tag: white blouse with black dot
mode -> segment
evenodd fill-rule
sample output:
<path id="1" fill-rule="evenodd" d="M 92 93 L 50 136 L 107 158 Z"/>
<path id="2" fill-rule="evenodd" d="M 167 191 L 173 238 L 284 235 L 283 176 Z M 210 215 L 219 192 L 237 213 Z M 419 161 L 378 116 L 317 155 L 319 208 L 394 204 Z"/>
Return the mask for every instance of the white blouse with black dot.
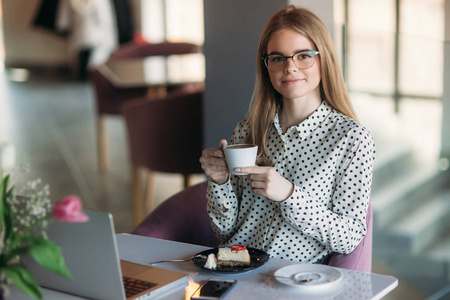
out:
<path id="1" fill-rule="evenodd" d="M 276 171 L 295 185 L 293 194 L 283 202 L 276 202 L 252 193 L 247 177 L 230 175 L 228 182 L 220 186 L 209 180 L 207 193 L 208 201 L 208 212 L 212 221 L 212 226 L 224 245 L 240 244 L 266 251 L 270 256 L 302 262 L 318 262 L 332 252 L 347 254 L 354 250 L 366 233 L 366 218 L 370 197 L 375 146 L 370 132 L 352 119 L 337 112 L 324 101 L 316 111 L 300 124 L 292 127 L 283 134 L 277 114 L 268 137 L 268 153 Z M 245 120 L 237 125 L 230 143 L 240 143 L 248 133 L 248 125 Z"/>

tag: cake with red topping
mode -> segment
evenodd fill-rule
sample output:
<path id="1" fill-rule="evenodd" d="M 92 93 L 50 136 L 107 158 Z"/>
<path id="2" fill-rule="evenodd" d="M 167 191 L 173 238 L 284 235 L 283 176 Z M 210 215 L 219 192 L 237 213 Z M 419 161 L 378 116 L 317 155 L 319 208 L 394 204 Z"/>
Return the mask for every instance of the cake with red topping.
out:
<path id="1" fill-rule="evenodd" d="M 241 245 L 233 245 L 230 249 L 230 247 L 219 248 L 217 254 L 217 265 L 220 266 L 249 266 L 251 261 L 249 253 L 246 247 Z"/>

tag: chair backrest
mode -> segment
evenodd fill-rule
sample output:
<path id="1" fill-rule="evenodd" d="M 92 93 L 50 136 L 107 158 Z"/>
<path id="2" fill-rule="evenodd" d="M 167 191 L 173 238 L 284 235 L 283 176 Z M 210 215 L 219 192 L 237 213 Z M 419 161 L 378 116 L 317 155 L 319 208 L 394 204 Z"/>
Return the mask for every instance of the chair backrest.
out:
<path id="1" fill-rule="evenodd" d="M 131 99 L 144 97 L 148 92 L 148 87 L 125 88 L 119 88 L 115 86 L 97 69 L 94 69 L 89 71 L 89 79 L 95 93 L 96 109 L 97 114 L 107 114 L 116 115 L 120 114 L 119 109 L 120 104 L 126 101 Z"/>
<path id="2" fill-rule="evenodd" d="M 219 242 L 211 227 L 210 219 L 206 211 L 206 191 L 207 183 L 203 182 L 195 186 L 186 189 L 165 201 L 161 204 L 151 213 L 147 217 L 143 222 L 136 227 L 132 233 L 140 235 L 165 239 L 196 244 L 213 247 L 217 247 Z M 367 228 L 367 233 L 361 242 L 351 254 L 345 254 L 333 253 L 328 265 L 348 269 L 365 272 L 371 272 L 372 258 L 372 209 L 370 204 L 366 220 Z"/>
<path id="3" fill-rule="evenodd" d="M 212 247 L 218 247 L 219 241 L 211 227 L 210 219 L 206 210 L 206 193 L 207 181 L 187 188 L 166 200 L 156 208 L 132 231 L 133 234 L 195 244 Z"/>
<path id="4" fill-rule="evenodd" d="M 199 160 L 203 149 L 202 118 L 202 106 L 203 92 L 171 92 L 167 97 L 160 99 L 142 99 L 125 102 L 120 109 L 121 113 L 125 120 L 128 136 L 128 141 L 131 160 L 134 165 L 143 166 L 153 171 L 162 172 L 188 174 L 203 173 Z"/>

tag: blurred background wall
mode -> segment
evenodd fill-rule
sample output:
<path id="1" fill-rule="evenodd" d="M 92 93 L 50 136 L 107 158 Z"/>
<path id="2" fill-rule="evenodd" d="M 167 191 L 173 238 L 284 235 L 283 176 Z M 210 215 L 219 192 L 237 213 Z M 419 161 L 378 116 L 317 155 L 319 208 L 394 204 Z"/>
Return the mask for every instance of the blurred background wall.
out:
<path id="1" fill-rule="evenodd" d="M 34 27 L 32 23 L 42 0 L 2 0 L 3 20 L 4 52 L 5 50 L 4 63 L 6 67 L 31 66 L 69 66 L 70 62 L 67 39 L 62 38 L 45 30 Z"/>

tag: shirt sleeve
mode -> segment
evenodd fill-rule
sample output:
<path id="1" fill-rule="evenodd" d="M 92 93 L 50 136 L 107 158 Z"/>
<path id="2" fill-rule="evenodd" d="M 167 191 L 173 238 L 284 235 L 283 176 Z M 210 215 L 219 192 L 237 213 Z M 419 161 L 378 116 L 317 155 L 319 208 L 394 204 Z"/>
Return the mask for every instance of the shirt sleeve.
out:
<path id="1" fill-rule="evenodd" d="M 235 233 L 237 229 L 237 221 L 239 210 L 239 204 L 243 189 L 241 180 L 243 180 L 242 176 L 237 176 L 230 173 L 228 181 L 225 184 L 219 185 L 208 179 L 207 195 L 207 211 L 210 217 L 213 229 L 221 241 L 225 241 L 231 238 Z M 237 125 L 235 129 L 231 140 L 231 144 L 235 144 L 240 143 L 245 137 L 248 134 L 246 121 L 244 120 Z"/>
<path id="2" fill-rule="evenodd" d="M 211 220 L 213 229 L 221 241 L 225 241 L 231 238 L 235 231 L 235 226 L 238 214 L 238 199 L 235 192 L 232 188 L 230 178 L 226 184 L 219 185 L 208 179 L 207 198 L 208 199 L 207 206 L 207 210 Z"/>
<path id="3" fill-rule="evenodd" d="M 310 194 L 298 186 L 295 186 L 294 191 L 290 198 L 279 204 L 284 218 L 290 224 L 305 234 L 315 238 L 332 251 L 344 254 L 352 253 L 366 233 L 366 217 L 369 203 L 375 150 L 373 139 L 369 132 L 360 126 L 360 130 L 353 129 L 347 133 L 342 141 L 347 145 L 346 149 L 341 149 L 345 154 L 336 177 L 334 192 L 332 196 L 332 204 L 329 208 L 326 203 L 313 198 Z"/>

